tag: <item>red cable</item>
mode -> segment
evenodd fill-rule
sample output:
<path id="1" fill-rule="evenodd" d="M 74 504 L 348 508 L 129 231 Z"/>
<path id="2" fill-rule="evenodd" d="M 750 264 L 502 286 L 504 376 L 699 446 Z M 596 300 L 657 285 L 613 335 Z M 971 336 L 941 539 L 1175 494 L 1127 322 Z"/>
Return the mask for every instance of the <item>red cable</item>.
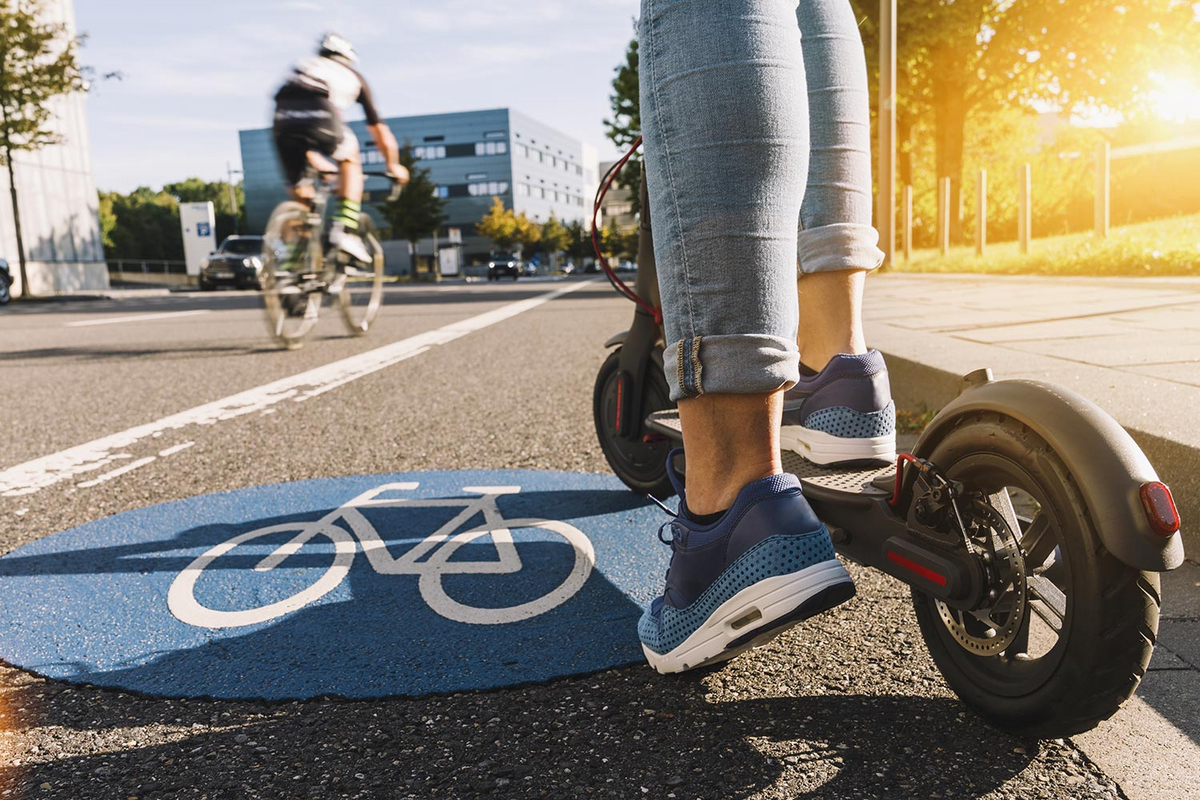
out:
<path id="1" fill-rule="evenodd" d="M 600 247 L 597 219 L 604 197 L 622 169 L 643 141 L 640 135 L 630 149 L 618 162 L 612 170 L 597 196 L 593 207 L 592 228 L 592 240 L 594 250 L 601 268 L 617 290 L 644 311 L 652 316 L 656 324 L 662 324 L 662 307 L 655 307 L 637 294 L 622 280 L 618 277 L 609 265 Z"/>
<path id="2" fill-rule="evenodd" d="M 889 506 L 895 508 L 900 496 L 901 486 L 903 474 L 903 467 L 906 462 L 919 463 L 919 459 L 909 453 L 899 453 L 897 456 L 897 461 L 896 480 L 893 495 L 888 502 Z"/>

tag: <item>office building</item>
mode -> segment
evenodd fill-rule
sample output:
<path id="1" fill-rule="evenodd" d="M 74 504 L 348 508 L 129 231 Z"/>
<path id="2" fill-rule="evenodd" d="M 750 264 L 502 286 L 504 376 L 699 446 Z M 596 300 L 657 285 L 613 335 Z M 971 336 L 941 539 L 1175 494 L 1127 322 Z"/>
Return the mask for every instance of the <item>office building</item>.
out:
<path id="1" fill-rule="evenodd" d="M 72 94 L 52 100 L 53 126 L 63 142 L 34 152 L 14 152 L 13 163 L 30 288 L 36 296 L 109 287 L 99 219 L 98 196 L 93 175 L 84 94 Z M 12 206 L 7 167 L 0 168 L 0 257 L 7 260 L 16 283 L 12 287 L 14 296 L 21 292 L 15 219 Z M 71 0 L 56 0 L 43 4 L 43 12 L 51 21 L 66 24 L 70 35 L 74 35 L 74 12 Z"/>
<path id="2" fill-rule="evenodd" d="M 474 234 L 476 224 L 498 196 L 506 206 L 538 222 L 545 222 L 552 214 L 564 222 L 589 219 L 592 195 L 598 178 L 597 153 L 593 147 L 509 108 L 384 119 L 400 143 L 412 146 L 420 167 L 428 170 L 439 195 L 445 199 L 446 227 L 462 230 L 464 257 L 468 260 L 483 258 L 491 248 L 491 243 Z M 253 231 L 262 231 L 274 206 L 285 198 L 282 172 L 276 158 L 270 129 L 240 131 L 248 226 Z M 364 167 L 368 171 L 381 169 L 381 159 L 363 122 L 349 124 L 363 146 Z M 374 206 L 387 196 L 383 181 L 368 181 L 365 207 L 378 219 Z"/>

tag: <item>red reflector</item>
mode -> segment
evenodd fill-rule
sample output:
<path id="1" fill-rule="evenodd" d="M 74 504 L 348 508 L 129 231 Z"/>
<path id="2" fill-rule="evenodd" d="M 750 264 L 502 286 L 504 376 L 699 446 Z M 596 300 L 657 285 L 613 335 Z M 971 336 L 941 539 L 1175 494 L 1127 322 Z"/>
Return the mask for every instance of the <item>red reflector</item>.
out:
<path id="1" fill-rule="evenodd" d="M 889 560 L 907 569 L 940 586 L 945 586 L 947 582 L 946 577 L 893 551 L 889 550 L 887 556 Z"/>
<path id="2" fill-rule="evenodd" d="M 1149 524 L 1156 533 L 1164 537 L 1171 536 L 1179 530 L 1180 524 L 1178 512 L 1168 487 L 1160 482 L 1150 482 L 1142 485 L 1140 492 L 1141 501 Z"/>

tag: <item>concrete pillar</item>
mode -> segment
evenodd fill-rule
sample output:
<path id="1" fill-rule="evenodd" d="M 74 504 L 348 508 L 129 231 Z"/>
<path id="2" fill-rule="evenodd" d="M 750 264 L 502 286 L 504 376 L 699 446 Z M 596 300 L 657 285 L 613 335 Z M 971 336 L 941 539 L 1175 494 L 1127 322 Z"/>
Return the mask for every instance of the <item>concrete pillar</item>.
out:
<path id="1" fill-rule="evenodd" d="M 877 222 L 880 235 L 880 246 L 885 255 L 884 266 L 890 266 L 895 260 L 896 182 L 895 165 L 896 103 L 897 0 L 880 0 L 880 63 L 878 151 L 879 164 L 878 175 Z"/>
<path id="2" fill-rule="evenodd" d="M 1032 215 L 1031 210 L 1031 165 L 1027 163 L 1018 168 L 1019 193 L 1018 200 L 1018 233 L 1020 253 L 1027 254 L 1030 248 Z"/>
<path id="3" fill-rule="evenodd" d="M 1094 223 L 1096 236 L 1100 238 L 1107 238 L 1110 229 L 1111 203 L 1110 189 L 1111 185 L 1111 175 L 1110 170 L 1111 156 L 1109 143 L 1105 141 L 1098 145 L 1096 157 L 1095 219 Z"/>
<path id="4" fill-rule="evenodd" d="M 987 200 L 987 169 L 979 169 L 977 184 L 976 246 L 976 254 L 980 257 L 985 255 L 987 240 L 987 221 L 988 217 Z"/>
<path id="5" fill-rule="evenodd" d="M 940 251 L 943 256 L 949 254 L 950 244 L 950 227 L 951 211 L 950 207 L 951 193 L 951 180 L 948 176 L 938 180 L 938 212 L 937 235 Z"/>

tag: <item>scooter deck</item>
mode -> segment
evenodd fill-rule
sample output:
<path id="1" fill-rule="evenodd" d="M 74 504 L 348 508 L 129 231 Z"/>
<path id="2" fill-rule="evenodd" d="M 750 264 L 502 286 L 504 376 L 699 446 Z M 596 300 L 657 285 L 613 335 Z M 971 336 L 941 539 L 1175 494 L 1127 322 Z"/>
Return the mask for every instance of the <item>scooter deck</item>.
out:
<path id="1" fill-rule="evenodd" d="M 797 476 L 806 490 L 814 490 L 821 495 L 830 492 L 870 497 L 890 496 L 894 483 L 896 469 L 895 464 L 839 467 L 821 466 L 808 461 L 794 452 L 783 450 L 781 454 L 784 470 Z M 680 441 L 682 433 L 677 410 L 672 409 L 653 413 L 646 418 L 647 427 L 676 441 Z"/>

